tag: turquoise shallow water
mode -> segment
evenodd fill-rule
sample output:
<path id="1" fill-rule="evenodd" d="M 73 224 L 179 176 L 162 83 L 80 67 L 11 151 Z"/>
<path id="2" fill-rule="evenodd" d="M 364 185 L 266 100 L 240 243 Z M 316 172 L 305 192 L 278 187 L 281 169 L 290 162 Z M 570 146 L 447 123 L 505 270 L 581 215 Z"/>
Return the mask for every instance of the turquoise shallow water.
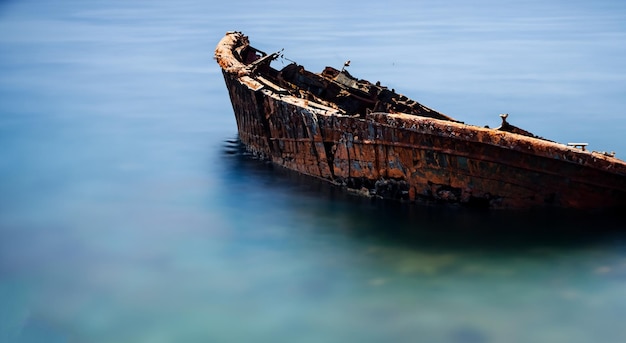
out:
<path id="1" fill-rule="evenodd" d="M 269 52 L 285 48 L 285 55 L 315 71 L 351 59 L 351 74 L 384 84 L 467 123 L 497 125 L 499 113 L 508 112 L 512 123 L 559 142 L 588 141 L 593 150 L 616 150 L 618 158 L 626 156 L 624 106 L 626 91 L 626 8 L 620 2 L 524 1 L 503 4 L 491 1 L 465 2 L 319 2 L 311 3 L 238 1 L 216 4 L 188 0 L 175 2 L 75 1 L 33 1 L 0 2 L 0 342 L 391 342 L 621 342 L 626 333 L 621 321 L 626 313 L 626 235 L 623 215 L 573 212 L 478 212 L 452 208 L 420 207 L 362 199 L 245 156 L 237 146 L 235 121 L 220 71 L 212 59 L 214 46 L 227 29 L 245 31 L 256 46 Z"/>

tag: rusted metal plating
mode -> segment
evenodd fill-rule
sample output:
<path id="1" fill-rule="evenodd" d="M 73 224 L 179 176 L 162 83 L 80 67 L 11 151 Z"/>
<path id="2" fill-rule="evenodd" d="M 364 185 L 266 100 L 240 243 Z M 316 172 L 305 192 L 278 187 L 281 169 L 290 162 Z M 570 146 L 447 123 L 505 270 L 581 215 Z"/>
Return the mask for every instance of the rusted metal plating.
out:
<path id="1" fill-rule="evenodd" d="M 354 78 L 346 71 L 328 67 L 320 74 L 311 73 L 293 62 L 278 71 L 269 65 L 280 53 L 269 55 L 250 46 L 247 37 L 239 32 L 228 32 L 216 47 L 215 57 L 222 69 L 235 114 L 240 138 L 248 150 L 279 165 L 344 186 L 362 195 L 411 201 L 430 201 L 496 208 L 520 208 L 549 206 L 580 208 L 624 207 L 626 203 L 626 163 L 608 154 L 592 152 L 543 139 L 508 123 L 506 115 L 502 115 L 502 126 L 496 129 L 467 125 L 382 86 Z"/>

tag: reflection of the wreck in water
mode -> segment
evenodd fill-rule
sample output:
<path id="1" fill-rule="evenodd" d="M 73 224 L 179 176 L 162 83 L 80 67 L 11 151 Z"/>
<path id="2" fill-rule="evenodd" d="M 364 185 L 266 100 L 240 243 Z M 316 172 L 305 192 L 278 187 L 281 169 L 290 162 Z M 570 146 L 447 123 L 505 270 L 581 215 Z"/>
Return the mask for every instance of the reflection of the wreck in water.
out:
<path id="1" fill-rule="evenodd" d="M 618 212 L 571 210 L 563 209 L 507 210 L 483 210 L 437 204 L 419 204 L 356 196 L 339 187 L 309 176 L 303 175 L 258 159 L 246 151 L 237 137 L 224 143 L 224 164 L 231 175 L 227 182 L 245 182 L 247 186 L 263 187 L 269 204 L 273 197 L 288 197 L 287 206 L 294 206 L 294 199 L 304 202 L 307 206 L 298 206 L 298 211 L 307 210 L 307 218 L 320 218 L 320 224 L 324 223 L 323 218 L 333 217 L 340 219 L 341 227 L 330 227 L 319 225 L 320 230 L 340 230 L 352 236 L 363 236 L 423 249 L 515 249 L 546 247 L 556 248 L 581 247 L 609 241 L 626 239 L 626 215 Z"/>

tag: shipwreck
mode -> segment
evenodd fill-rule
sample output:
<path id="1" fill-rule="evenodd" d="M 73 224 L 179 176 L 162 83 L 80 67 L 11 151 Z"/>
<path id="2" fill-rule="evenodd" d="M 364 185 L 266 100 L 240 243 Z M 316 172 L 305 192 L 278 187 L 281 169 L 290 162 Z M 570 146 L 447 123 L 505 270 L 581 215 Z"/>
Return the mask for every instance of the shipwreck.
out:
<path id="1" fill-rule="evenodd" d="M 251 46 L 248 37 L 240 32 L 227 32 L 216 47 L 215 57 L 222 70 L 237 122 L 239 138 L 248 151 L 283 167 L 339 185 L 361 195 L 417 202 L 448 203 L 480 207 L 499 208 L 563 207 L 568 208 L 618 208 L 626 206 L 626 162 L 616 158 L 613 153 L 589 151 L 584 143 L 561 144 L 535 135 L 509 123 L 504 113 L 500 127 L 492 128 L 469 125 L 423 105 L 382 85 L 355 78 L 343 68 L 339 70 L 328 66 L 320 73 L 312 73 L 294 62 L 278 71 L 269 64 L 280 56 L 281 52 L 268 54 Z"/>

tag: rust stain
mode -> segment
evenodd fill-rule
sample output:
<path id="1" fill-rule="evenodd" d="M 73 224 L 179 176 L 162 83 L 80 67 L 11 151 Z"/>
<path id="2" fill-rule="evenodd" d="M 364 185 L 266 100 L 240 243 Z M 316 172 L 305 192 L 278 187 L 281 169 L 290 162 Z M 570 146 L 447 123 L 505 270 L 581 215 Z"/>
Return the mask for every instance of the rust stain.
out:
<path id="1" fill-rule="evenodd" d="M 586 143 L 561 144 L 539 137 L 507 122 L 508 115 L 502 115 L 502 126 L 494 129 L 466 124 L 423 105 L 381 85 L 352 77 L 345 69 L 339 70 L 329 67 L 317 75 L 292 62 L 279 71 L 271 67 L 270 62 L 280 54 L 267 54 L 250 46 L 247 37 L 238 32 L 229 32 L 216 46 L 215 57 L 222 70 L 233 107 L 240 138 L 249 151 L 284 167 L 340 185 L 363 195 L 412 201 L 429 201 L 495 208 L 518 208 L 550 206 L 580 208 L 624 207 L 626 203 L 626 163 L 610 154 L 585 150 Z"/>

